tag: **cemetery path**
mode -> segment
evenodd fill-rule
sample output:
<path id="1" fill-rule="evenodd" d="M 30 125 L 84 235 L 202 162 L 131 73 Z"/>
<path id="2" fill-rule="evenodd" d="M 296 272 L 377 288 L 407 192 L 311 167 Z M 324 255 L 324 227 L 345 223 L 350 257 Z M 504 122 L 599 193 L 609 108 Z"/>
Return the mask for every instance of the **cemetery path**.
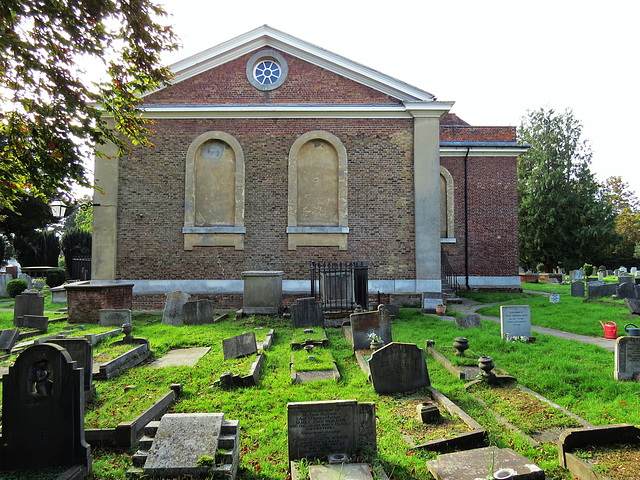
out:
<path id="1" fill-rule="evenodd" d="M 551 335 L 568 340 L 574 340 L 583 343 L 590 343 L 612 352 L 615 350 L 616 340 L 602 337 L 594 337 L 576 334 L 554 329 L 538 326 L 532 324 L 531 329 L 539 333 Z M 449 304 L 448 308 L 466 315 L 474 314 L 478 309 L 489 306 L 499 305 L 504 302 L 485 304 L 478 303 L 464 297 L 462 304 Z M 500 318 L 488 316 L 483 315 L 479 315 L 482 320 L 490 321 L 500 323 Z"/>

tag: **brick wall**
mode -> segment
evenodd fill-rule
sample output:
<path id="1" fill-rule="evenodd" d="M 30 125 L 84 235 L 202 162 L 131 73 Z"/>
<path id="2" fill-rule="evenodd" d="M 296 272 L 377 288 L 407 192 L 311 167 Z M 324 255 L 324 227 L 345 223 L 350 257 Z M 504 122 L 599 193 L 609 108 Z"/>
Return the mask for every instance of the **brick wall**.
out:
<path id="1" fill-rule="evenodd" d="M 95 285 L 73 285 L 64 287 L 67 293 L 68 311 L 68 319 L 69 323 L 99 323 L 100 318 L 99 313 L 99 309 L 132 309 L 133 288 L 133 284 L 126 284 Z"/>

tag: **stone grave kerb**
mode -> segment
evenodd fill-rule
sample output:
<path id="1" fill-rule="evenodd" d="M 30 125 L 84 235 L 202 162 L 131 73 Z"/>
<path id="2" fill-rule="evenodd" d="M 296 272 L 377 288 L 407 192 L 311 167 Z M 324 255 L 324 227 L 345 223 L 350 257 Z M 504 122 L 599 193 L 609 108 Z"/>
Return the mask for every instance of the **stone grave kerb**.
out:
<path id="1" fill-rule="evenodd" d="M 28 348 L 20 354 L 15 363 L 3 378 L 3 415 L 1 469 L 14 469 L 28 467 L 38 467 L 83 466 L 88 473 L 91 469 L 90 446 L 85 442 L 84 419 L 84 389 L 83 374 L 66 350 L 58 345 L 43 343 Z"/>
<path id="2" fill-rule="evenodd" d="M 376 311 L 370 311 L 350 314 L 350 322 L 353 338 L 354 350 L 369 349 L 371 341 L 369 337 L 369 333 L 376 333 L 386 343 L 392 343 L 392 338 L 390 320 L 390 315 L 385 305 L 381 304 Z"/>
<path id="3" fill-rule="evenodd" d="M 373 352 L 369 362 L 372 383 L 376 392 L 380 394 L 404 392 L 431 385 L 426 364 L 424 351 L 414 344 L 396 342 L 392 342 Z"/>

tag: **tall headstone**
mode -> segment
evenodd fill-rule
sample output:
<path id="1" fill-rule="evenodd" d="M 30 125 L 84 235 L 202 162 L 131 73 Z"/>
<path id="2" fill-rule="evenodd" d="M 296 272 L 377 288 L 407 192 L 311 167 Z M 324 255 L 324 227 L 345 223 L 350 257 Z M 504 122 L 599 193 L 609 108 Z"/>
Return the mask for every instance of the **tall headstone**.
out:
<path id="1" fill-rule="evenodd" d="M 213 305 L 211 301 L 206 299 L 200 299 L 186 302 L 183 307 L 183 317 L 185 325 L 203 325 L 213 323 Z"/>
<path id="2" fill-rule="evenodd" d="M 572 282 L 571 283 L 571 297 L 584 297 L 585 295 L 585 284 L 581 281 L 574 281 Z"/>
<path id="3" fill-rule="evenodd" d="M 386 343 L 392 342 L 390 319 L 386 306 L 381 304 L 376 311 L 371 311 L 351 314 L 350 319 L 351 329 L 353 337 L 354 346 L 354 350 L 369 349 L 371 341 L 368 335 L 372 333 L 376 334 Z"/>
<path id="4" fill-rule="evenodd" d="M 308 327 L 312 327 L 317 326 L 324 327 L 324 319 L 322 307 L 322 303 L 318 303 L 314 297 L 307 298 L 301 298 L 297 299 L 296 303 L 290 306 L 291 319 L 293 328 Z"/>
<path id="5" fill-rule="evenodd" d="M 393 342 L 373 352 L 369 362 L 369 366 L 374 390 L 380 394 L 403 392 L 428 386 L 430 382 L 425 358 L 424 351 L 414 344 Z"/>
<path id="6" fill-rule="evenodd" d="M 244 271 L 242 275 L 244 287 L 243 294 L 243 313 L 248 314 L 278 314 L 282 308 L 282 283 L 283 271 Z"/>
<path id="7" fill-rule="evenodd" d="M 6 287 L 7 283 L 13 279 L 12 275 L 7 273 L 0 273 L 0 298 L 5 298 L 9 297 L 8 292 L 7 294 Z"/>
<path id="8" fill-rule="evenodd" d="M 223 339 L 223 352 L 224 360 L 250 355 L 257 352 L 257 344 L 254 332 L 249 332 L 227 339 Z"/>
<path id="9" fill-rule="evenodd" d="M 619 336 L 616 341 L 614 366 L 614 378 L 619 381 L 626 380 L 633 380 L 636 376 L 640 375 L 640 337 L 634 336 Z"/>
<path id="10" fill-rule="evenodd" d="M 26 290 L 21 294 L 16 296 L 14 310 L 14 326 L 18 327 L 22 327 L 22 324 L 24 315 L 29 315 L 44 316 L 44 297 L 40 292 L 33 290 Z"/>
<path id="11" fill-rule="evenodd" d="M 336 400 L 330 401 L 287 403 L 288 450 L 290 461 L 306 458 L 313 458 L 323 455 L 334 453 L 342 453 L 351 454 L 366 449 L 377 450 L 375 405 L 373 402 L 359 403 L 355 400 Z"/>
<path id="12" fill-rule="evenodd" d="M 166 292 L 166 301 L 162 321 L 162 323 L 166 325 L 179 326 L 184 324 L 183 317 L 183 309 L 184 305 L 190 297 L 190 295 L 181 291 Z"/>
<path id="13" fill-rule="evenodd" d="M 501 305 L 500 310 L 501 338 L 519 337 L 522 336 L 527 337 L 531 337 L 531 325 L 530 306 L 526 305 Z"/>
<path id="14" fill-rule="evenodd" d="M 30 347 L 21 353 L 3 380 L 3 418 L 0 462 L 0 469 L 16 469 L 26 467 L 45 467 L 80 466 L 85 468 L 88 473 L 91 469 L 90 446 L 85 442 L 83 372 L 78 368 L 67 351 L 58 345 L 45 343 Z"/>

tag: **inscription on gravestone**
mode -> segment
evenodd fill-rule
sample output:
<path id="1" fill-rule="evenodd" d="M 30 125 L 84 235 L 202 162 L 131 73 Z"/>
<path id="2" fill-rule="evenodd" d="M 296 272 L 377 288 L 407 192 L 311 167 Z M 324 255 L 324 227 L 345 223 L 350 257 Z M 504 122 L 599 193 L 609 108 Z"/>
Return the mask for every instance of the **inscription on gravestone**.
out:
<path id="1" fill-rule="evenodd" d="M 512 306 L 502 305 L 500 308 L 500 312 L 501 334 L 502 338 L 520 336 L 531 337 L 531 327 L 530 306 L 526 305 L 516 305 Z"/>
<path id="2" fill-rule="evenodd" d="M 444 303 L 444 296 L 442 292 L 424 292 L 422 295 L 422 313 L 436 313 L 436 306 Z"/>
<path id="3" fill-rule="evenodd" d="M 615 357 L 615 363 L 614 378 L 619 381 L 624 380 L 633 380 L 635 376 L 640 375 L 640 337 L 621 336 L 616 340 Z"/>

